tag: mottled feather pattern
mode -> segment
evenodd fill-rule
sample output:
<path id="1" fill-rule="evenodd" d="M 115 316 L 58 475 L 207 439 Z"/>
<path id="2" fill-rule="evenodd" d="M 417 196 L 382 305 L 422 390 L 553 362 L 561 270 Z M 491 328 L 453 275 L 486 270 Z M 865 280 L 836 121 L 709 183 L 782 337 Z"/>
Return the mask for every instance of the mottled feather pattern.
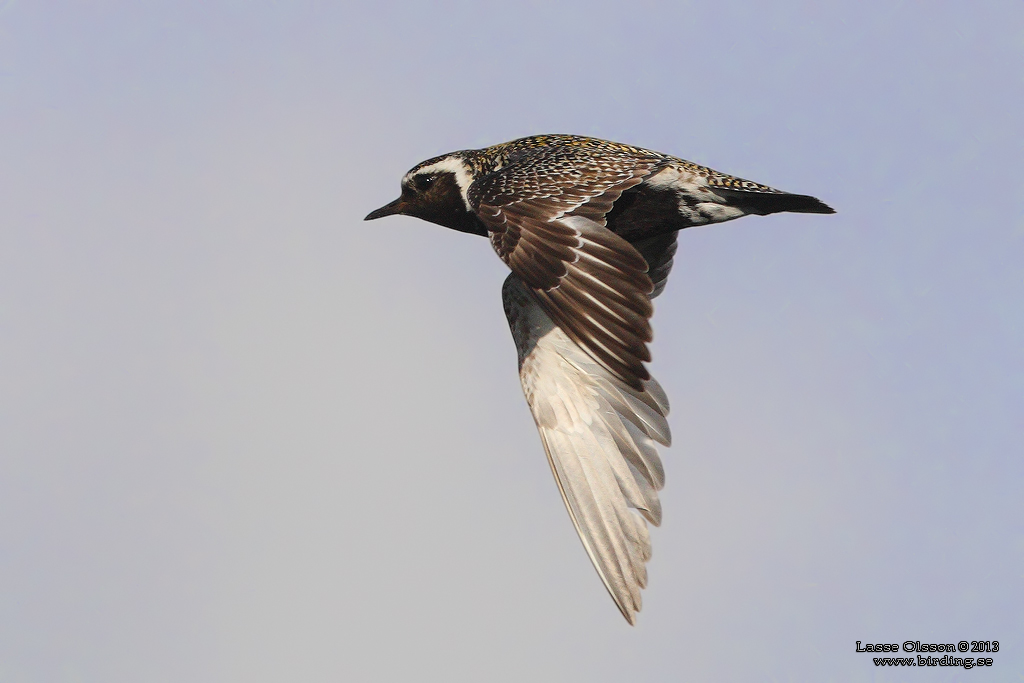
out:
<path id="1" fill-rule="evenodd" d="M 578 148 L 536 146 L 509 154 L 506 166 L 475 181 L 468 192 L 469 201 L 487 227 L 495 251 L 526 283 L 542 292 L 538 302 L 566 332 L 620 378 L 636 388 L 649 376 L 642 363 L 651 360 L 646 344 L 652 338 L 648 318 L 652 313 L 646 297 L 653 289 L 643 257 L 625 241 L 604 228 L 605 215 L 623 191 L 641 182 L 658 164 L 654 156 L 642 163 L 620 154 L 596 158 Z"/>
<path id="2" fill-rule="evenodd" d="M 670 444 L 667 397 L 644 365 L 650 361 L 652 299 L 662 293 L 673 265 L 679 230 L 754 214 L 764 215 L 778 212 L 833 213 L 832 209 L 813 196 L 787 193 L 661 153 L 609 141 L 570 135 L 539 135 L 480 149 L 455 152 L 425 161 L 405 174 L 402 197 L 368 215 L 368 219 L 402 212 L 467 233 L 487 236 L 497 254 L 512 270 L 502 290 L 503 305 L 515 343 L 522 387 L 564 502 L 578 534 L 601 579 L 624 617 L 632 624 L 641 606 L 640 590 L 646 586 L 651 547 L 647 524 L 660 525 L 662 514 L 658 493 L 666 481 L 657 446 Z"/>
<path id="3" fill-rule="evenodd" d="M 647 162 L 664 166 L 672 166 L 691 172 L 711 186 L 742 190 L 750 192 L 781 193 L 781 191 L 765 185 L 734 176 L 673 156 L 646 149 L 599 139 L 581 136 L 552 134 L 527 137 L 466 153 L 477 178 L 500 169 L 512 161 L 516 155 L 538 148 L 552 148 L 564 150 L 567 156 L 585 155 L 605 163 L 616 162 L 625 165 Z"/>

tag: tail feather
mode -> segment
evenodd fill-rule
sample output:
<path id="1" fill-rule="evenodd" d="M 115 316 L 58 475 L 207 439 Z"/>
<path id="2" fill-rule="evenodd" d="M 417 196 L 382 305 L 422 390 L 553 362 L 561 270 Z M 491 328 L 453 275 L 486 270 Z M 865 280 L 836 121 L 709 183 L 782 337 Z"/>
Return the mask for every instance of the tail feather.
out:
<path id="1" fill-rule="evenodd" d="M 781 212 L 790 212 L 828 214 L 832 214 L 836 211 L 813 196 L 786 193 L 782 192 L 754 192 L 714 187 L 713 191 L 727 200 L 729 204 L 741 209 L 750 214 L 765 215 Z"/>

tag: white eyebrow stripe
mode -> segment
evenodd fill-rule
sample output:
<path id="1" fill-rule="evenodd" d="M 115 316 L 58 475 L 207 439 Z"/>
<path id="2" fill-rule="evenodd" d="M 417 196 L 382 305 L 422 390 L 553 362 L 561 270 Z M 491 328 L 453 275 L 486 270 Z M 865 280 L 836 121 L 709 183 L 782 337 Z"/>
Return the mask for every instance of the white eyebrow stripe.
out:
<path id="1" fill-rule="evenodd" d="M 413 172 L 407 173 L 403 180 L 403 184 L 410 182 L 412 177 L 416 175 L 449 172 L 454 175 L 466 208 L 468 212 L 473 212 L 468 196 L 468 190 L 474 179 L 468 166 L 460 158 L 453 156 L 449 156 L 428 166 L 417 169 Z"/>

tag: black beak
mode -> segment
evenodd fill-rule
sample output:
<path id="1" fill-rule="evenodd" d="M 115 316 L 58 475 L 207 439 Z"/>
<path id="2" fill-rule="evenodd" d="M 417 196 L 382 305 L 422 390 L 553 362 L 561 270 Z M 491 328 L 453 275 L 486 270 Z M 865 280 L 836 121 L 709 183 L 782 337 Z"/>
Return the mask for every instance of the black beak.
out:
<path id="1" fill-rule="evenodd" d="M 367 221 L 391 215 L 400 214 L 403 207 L 402 199 L 401 197 L 372 212 L 363 219 Z"/>

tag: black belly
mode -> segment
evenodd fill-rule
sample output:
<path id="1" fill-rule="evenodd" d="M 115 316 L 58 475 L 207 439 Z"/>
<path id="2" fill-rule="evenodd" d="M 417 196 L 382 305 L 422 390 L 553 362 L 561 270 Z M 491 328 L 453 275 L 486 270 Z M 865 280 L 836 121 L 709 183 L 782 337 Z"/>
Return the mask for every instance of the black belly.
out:
<path id="1" fill-rule="evenodd" d="M 691 225 L 680 213 L 678 207 L 679 197 L 676 192 L 669 191 L 653 190 L 643 184 L 624 192 L 607 215 L 607 227 L 632 243 L 649 238 L 673 232 Z"/>

